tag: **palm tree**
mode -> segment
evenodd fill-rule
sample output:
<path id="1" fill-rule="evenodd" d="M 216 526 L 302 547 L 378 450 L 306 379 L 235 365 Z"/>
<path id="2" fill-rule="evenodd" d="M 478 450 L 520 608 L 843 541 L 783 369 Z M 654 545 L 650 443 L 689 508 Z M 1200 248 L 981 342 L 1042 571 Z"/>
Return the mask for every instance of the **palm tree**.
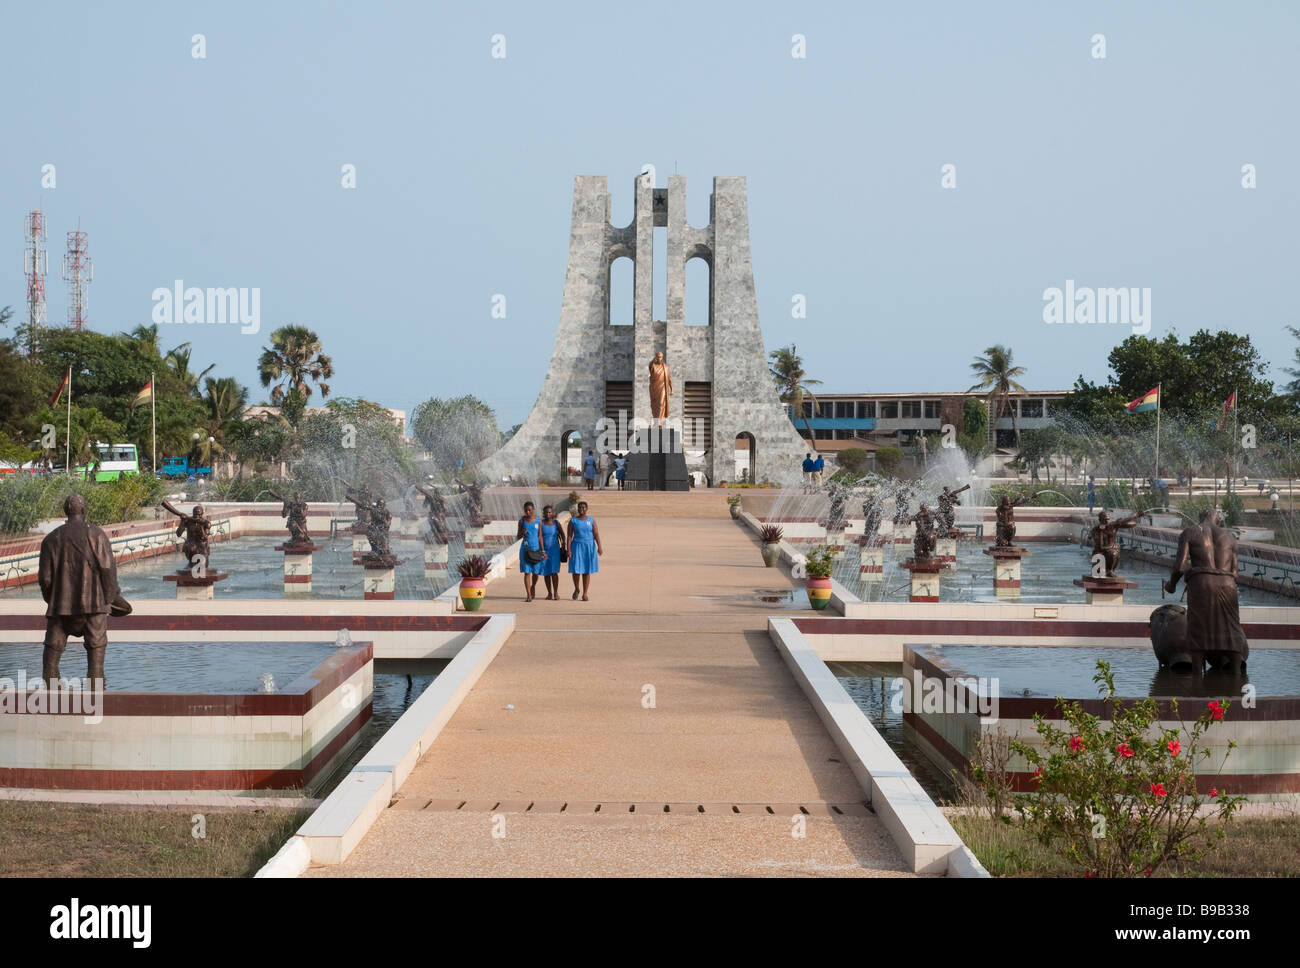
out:
<path id="1" fill-rule="evenodd" d="M 232 377 L 213 378 L 208 377 L 205 382 L 204 402 L 208 410 L 207 434 L 215 439 L 221 453 L 228 452 L 227 441 L 233 427 L 239 421 L 247 406 L 247 388 L 241 385 Z"/>
<path id="2" fill-rule="evenodd" d="M 139 347 L 146 357 L 152 360 L 161 356 L 159 345 L 159 333 L 157 324 L 137 325 L 127 336 Z"/>
<path id="3" fill-rule="evenodd" d="M 966 392 L 971 392 L 980 389 L 986 390 L 988 399 L 996 404 L 996 415 L 990 423 L 990 433 L 996 443 L 996 423 L 1001 417 L 1012 392 L 1025 392 L 1025 388 L 1015 379 L 1026 373 L 1025 367 L 1014 365 L 1012 350 L 1000 344 L 988 347 L 970 366 L 978 381 Z M 1011 416 L 1015 438 L 1019 439 L 1017 416 L 1013 406 Z"/>
<path id="4" fill-rule="evenodd" d="M 321 352 L 321 343 L 316 333 L 303 326 L 291 325 L 274 330 L 271 335 L 271 346 L 264 349 L 258 362 L 259 376 L 264 387 L 272 386 L 271 399 L 274 404 L 281 405 L 287 393 L 292 392 L 304 399 L 311 395 L 313 382 L 320 388 L 322 397 L 327 397 L 331 389 L 323 380 L 332 377 L 334 372 L 331 358 Z"/>
<path id="5" fill-rule="evenodd" d="M 198 396 L 198 390 L 201 379 L 215 367 L 215 363 L 210 365 L 201 372 L 197 374 L 192 373 L 189 368 L 192 351 L 192 345 L 186 341 L 168 352 L 164 358 L 166 363 L 192 396 Z"/>
<path id="6" fill-rule="evenodd" d="M 816 397 L 808 387 L 821 385 L 821 381 L 806 378 L 801 357 L 797 353 L 796 346 L 792 344 L 773 351 L 769 354 L 770 365 L 769 370 L 781 402 L 792 406 L 792 413 L 803 417 L 811 446 L 816 451 L 815 436 L 808 417 L 803 411 L 803 403 L 806 397 L 814 408 L 818 407 Z"/>

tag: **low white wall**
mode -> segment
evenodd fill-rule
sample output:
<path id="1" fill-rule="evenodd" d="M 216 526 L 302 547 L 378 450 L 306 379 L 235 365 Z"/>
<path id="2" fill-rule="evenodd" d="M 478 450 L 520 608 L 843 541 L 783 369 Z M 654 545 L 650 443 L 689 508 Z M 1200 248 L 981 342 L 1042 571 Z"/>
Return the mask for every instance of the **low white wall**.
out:
<path id="1" fill-rule="evenodd" d="M 345 860 L 391 801 L 420 758 L 424 755 L 513 631 L 515 620 L 513 615 L 494 615 L 339 785 L 279 852 L 257 873 L 257 877 L 293 877 L 303 872 L 309 864 L 337 864 Z"/>
<path id="2" fill-rule="evenodd" d="M 770 637 L 854 773 L 877 816 L 881 819 L 912 870 L 919 873 L 988 877 L 987 873 L 969 852 L 950 823 L 797 629 L 792 619 L 770 618 L 768 625 Z"/>

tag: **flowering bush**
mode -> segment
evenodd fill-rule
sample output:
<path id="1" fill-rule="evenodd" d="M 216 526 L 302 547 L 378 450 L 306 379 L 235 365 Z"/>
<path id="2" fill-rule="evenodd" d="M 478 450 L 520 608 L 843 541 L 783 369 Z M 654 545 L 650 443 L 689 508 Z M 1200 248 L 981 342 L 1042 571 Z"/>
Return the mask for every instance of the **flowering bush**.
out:
<path id="1" fill-rule="evenodd" d="M 1196 792 L 1196 763 L 1211 757 L 1202 737 L 1229 709 L 1228 701 L 1211 701 L 1190 724 L 1181 720 L 1177 700 L 1170 700 L 1172 716 L 1180 720 L 1180 729 L 1162 728 L 1157 701 L 1148 698 L 1125 705 L 1115 699 L 1113 675 L 1107 662 L 1098 661 L 1094 678 L 1106 707 L 1103 718 L 1086 713 L 1079 702 L 1059 700 L 1063 729 L 1035 714 L 1035 730 L 1042 740 L 1041 749 L 1013 739 L 1010 746 L 1032 766 L 1037 793 L 1017 796 L 1016 809 L 1042 844 L 1056 847 L 1088 877 L 1148 876 L 1172 859 L 1199 860 L 1224 838 L 1224 827 L 1245 800 L 1214 787 L 1207 798 Z"/>

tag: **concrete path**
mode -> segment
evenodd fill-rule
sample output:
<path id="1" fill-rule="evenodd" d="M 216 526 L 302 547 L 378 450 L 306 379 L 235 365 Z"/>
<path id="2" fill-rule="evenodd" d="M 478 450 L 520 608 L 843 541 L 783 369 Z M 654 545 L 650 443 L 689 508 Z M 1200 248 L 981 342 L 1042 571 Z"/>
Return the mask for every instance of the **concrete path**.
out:
<path id="1" fill-rule="evenodd" d="M 562 600 L 523 602 L 522 581 L 516 573 L 491 585 L 485 610 L 516 613 L 518 628 L 366 838 L 343 865 L 309 871 L 308 876 L 518 876 L 908 875 L 903 860 L 885 830 L 865 806 L 861 789 L 767 637 L 766 616 L 784 607 L 777 599 L 803 595 L 782 571 L 763 568 L 756 540 L 728 517 L 720 495 L 697 495 L 592 494 L 590 502 L 606 548 L 587 603 L 571 601 L 572 581 L 562 574 Z"/>

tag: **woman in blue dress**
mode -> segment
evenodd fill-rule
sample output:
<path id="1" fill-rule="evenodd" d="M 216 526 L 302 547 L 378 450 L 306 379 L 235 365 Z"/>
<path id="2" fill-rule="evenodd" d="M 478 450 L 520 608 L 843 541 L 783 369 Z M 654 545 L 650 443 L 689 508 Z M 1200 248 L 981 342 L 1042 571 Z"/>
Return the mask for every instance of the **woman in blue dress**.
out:
<path id="1" fill-rule="evenodd" d="M 559 574 L 563 555 L 567 546 L 566 536 L 555 516 L 553 506 L 545 505 L 542 512 L 541 532 L 543 549 L 546 554 L 541 573 L 547 590 L 547 600 L 558 600 Z"/>
<path id="2" fill-rule="evenodd" d="M 587 601 L 591 574 L 598 572 L 598 557 L 604 552 L 595 520 L 587 515 L 588 506 L 586 502 L 579 502 L 577 515 L 571 517 L 568 526 L 569 571 L 573 578 L 574 588 L 572 599 L 577 600 L 579 596 L 579 585 L 581 579 L 581 596 L 583 601 Z"/>
<path id="3" fill-rule="evenodd" d="M 546 560 L 540 532 L 541 523 L 536 517 L 535 508 L 532 502 L 526 502 L 523 508 L 524 514 L 519 521 L 517 531 L 517 539 L 522 539 L 520 550 L 519 565 L 524 583 L 526 602 L 534 601 L 537 578 L 546 566 Z M 541 554 L 541 559 L 535 562 L 527 560 L 530 550 L 534 555 Z"/>

